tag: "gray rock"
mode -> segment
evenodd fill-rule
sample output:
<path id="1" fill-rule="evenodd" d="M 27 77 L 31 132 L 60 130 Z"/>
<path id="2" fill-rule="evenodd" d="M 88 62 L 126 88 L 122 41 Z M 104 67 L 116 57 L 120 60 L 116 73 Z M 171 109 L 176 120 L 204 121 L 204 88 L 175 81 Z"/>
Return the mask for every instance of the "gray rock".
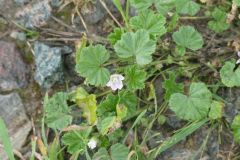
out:
<path id="1" fill-rule="evenodd" d="M 14 0 L 14 2 L 18 5 L 23 5 L 29 2 L 29 0 Z"/>
<path id="2" fill-rule="evenodd" d="M 26 139 L 31 129 L 31 123 L 26 115 L 24 107 L 22 103 L 21 99 L 17 93 L 10 93 L 12 94 L 4 95 L 0 95 L 0 115 L 4 120 L 8 129 L 12 145 L 14 149 L 20 150 Z M 3 151 L 1 147 L 0 150 L 0 159 L 6 159 Z"/>
<path id="3" fill-rule="evenodd" d="M 62 79 L 63 75 L 62 66 L 62 49 L 58 47 L 50 47 L 44 44 L 39 42 L 35 42 L 34 47 L 34 56 L 36 67 L 35 75 L 35 79 L 39 85 L 43 88 L 49 88 L 56 82 Z"/>
<path id="4" fill-rule="evenodd" d="M 100 2 L 101 1 L 93 1 L 95 2 L 90 2 L 82 7 L 81 12 L 85 21 L 89 24 L 95 24 L 101 20 L 107 13 L 106 10 L 105 10 Z"/>
<path id="5" fill-rule="evenodd" d="M 16 50 L 15 44 L 2 41 L 0 41 L 0 91 L 10 91 L 16 89 L 18 89 L 24 87 L 28 84 L 27 81 L 27 68 L 24 62 L 22 61 L 20 53 Z"/>
<path id="6" fill-rule="evenodd" d="M 191 160 L 195 159 L 202 160 L 210 160 L 209 157 L 210 156 L 205 155 L 207 156 L 201 157 L 202 158 L 195 156 L 199 153 L 196 152 L 198 151 L 185 149 L 182 149 L 178 150 L 174 152 L 173 153 L 172 157 L 169 158 L 169 160 Z M 195 157 L 197 158 L 194 158 Z"/>
<path id="7" fill-rule="evenodd" d="M 54 7 L 59 7 L 61 4 L 61 0 L 51 0 L 51 6 Z"/>
<path id="8" fill-rule="evenodd" d="M 47 0 L 42 0 L 44 1 L 40 1 L 32 5 L 28 5 L 22 9 L 18 12 L 16 13 L 17 21 L 20 24 L 27 28 L 41 27 L 41 26 L 45 25 L 47 20 L 50 18 L 51 14 L 51 10 L 52 10 L 49 4 L 49 1 Z"/>
<path id="9" fill-rule="evenodd" d="M 172 114 L 168 116 L 167 115 L 166 123 L 174 129 L 177 129 L 182 127 L 184 125 L 180 122 L 182 122 L 181 119 L 179 119 L 176 115 Z"/>
<path id="10" fill-rule="evenodd" d="M 17 40 L 21 41 L 25 41 L 26 39 L 26 34 L 22 32 L 13 31 L 10 35 L 10 37 L 11 37 Z"/>

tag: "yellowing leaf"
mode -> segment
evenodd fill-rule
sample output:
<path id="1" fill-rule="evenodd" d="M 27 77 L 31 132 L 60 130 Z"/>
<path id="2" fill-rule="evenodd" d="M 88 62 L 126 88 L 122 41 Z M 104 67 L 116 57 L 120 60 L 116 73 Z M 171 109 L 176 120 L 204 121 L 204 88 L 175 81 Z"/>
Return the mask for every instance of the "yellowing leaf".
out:
<path id="1" fill-rule="evenodd" d="M 90 94 L 90 95 L 82 88 L 80 87 L 74 92 L 72 94 L 71 100 L 75 102 L 79 107 L 83 109 L 83 116 L 87 119 L 88 123 L 88 124 L 93 125 L 96 123 L 97 119 L 96 111 L 97 109 L 97 105 L 96 96 L 94 94 Z"/>

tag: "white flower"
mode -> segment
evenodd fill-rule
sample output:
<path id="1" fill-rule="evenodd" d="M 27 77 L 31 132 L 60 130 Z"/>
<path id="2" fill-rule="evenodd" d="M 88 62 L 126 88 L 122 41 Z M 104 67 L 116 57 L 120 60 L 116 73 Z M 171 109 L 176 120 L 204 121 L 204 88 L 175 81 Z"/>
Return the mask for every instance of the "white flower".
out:
<path id="1" fill-rule="evenodd" d="M 96 148 L 97 145 L 97 141 L 93 138 L 91 138 L 88 143 L 89 144 L 87 144 L 90 149 L 92 149 Z"/>
<path id="2" fill-rule="evenodd" d="M 240 64 L 240 51 L 237 52 L 238 58 L 238 60 L 237 60 L 236 64 Z"/>
<path id="3" fill-rule="evenodd" d="M 114 74 L 110 76 L 110 79 L 108 83 L 107 84 L 108 87 L 112 87 L 110 88 L 114 91 L 118 89 L 119 89 L 119 90 L 123 88 L 123 83 L 121 82 L 125 79 L 124 78 L 122 75 L 118 74 Z"/>

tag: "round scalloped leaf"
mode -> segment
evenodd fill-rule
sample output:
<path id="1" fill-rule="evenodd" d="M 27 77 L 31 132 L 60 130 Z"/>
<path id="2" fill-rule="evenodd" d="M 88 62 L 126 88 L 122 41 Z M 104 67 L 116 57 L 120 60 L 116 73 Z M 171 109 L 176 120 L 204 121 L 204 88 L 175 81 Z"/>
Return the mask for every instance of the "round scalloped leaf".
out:
<path id="1" fill-rule="evenodd" d="M 228 87 L 240 86 L 240 70 L 239 68 L 234 71 L 235 65 L 235 63 L 230 62 L 226 62 L 223 67 L 222 67 L 220 71 L 220 75 L 222 83 Z"/>
<path id="2" fill-rule="evenodd" d="M 174 111 L 177 116 L 182 119 L 191 121 L 200 120 L 207 117 L 209 110 L 209 109 L 211 106 L 212 95 L 204 83 L 192 83 L 190 87 L 189 94 L 187 97 L 186 95 L 179 93 L 175 93 L 172 95 L 171 95 L 169 103 L 170 107 L 170 109 Z"/>
<path id="3" fill-rule="evenodd" d="M 81 76 L 86 78 L 86 82 L 92 85 L 99 86 L 104 86 L 109 80 L 110 75 L 109 70 L 102 66 L 109 58 L 109 54 L 107 50 L 101 45 L 97 45 L 95 46 L 91 46 L 84 48 L 80 54 L 79 60 L 77 62 L 76 66 L 76 70 L 80 75 Z"/>
<path id="4" fill-rule="evenodd" d="M 176 3 L 176 9 L 178 13 L 183 14 L 188 14 L 192 16 L 196 14 L 200 9 L 199 3 L 198 5 L 196 2 L 195 2 L 191 0 L 177 0 Z"/>
<path id="5" fill-rule="evenodd" d="M 68 107 L 67 101 L 68 97 L 66 93 L 60 92 L 59 92 L 55 94 L 50 98 L 49 99 L 47 94 L 46 97 L 45 95 L 44 102 L 45 122 L 49 128 L 56 129 L 60 130 L 61 129 L 71 124 L 72 122 L 72 116 L 70 115 L 70 111 Z"/>
<path id="6" fill-rule="evenodd" d="M 165 15 L 175 7 L 175 0 L 155 0 L 155 4 L 154 2 L 156 9 L 157 7 L 158 12 L 164 15 Z"/>
<path id="7" fill-rule="evenodd" d="M 160 14 L 156 14 L 152 11 L 151 10 L 148 10 L 141 12 L 137 15 L 139 16 L 132 17 L 130 20 L 130 24 L 132 27 L 132 28 L 136 30 L 141 29 L 145 29 L 151 34 L 149 35 L 157 36 L 161 36 L 166 33 L 166 29 L 164 25 L 165 25 L 166 21 L 165 17 Z"/>
<path id="8" fill-rule="evenodd" d="M 203 44 L 203 40 L 202 35 L 191 26 L 184 26 L 180 27 L 179 31 L 173 33 L 173 39 L 175 43 L 179 46 L 181 46 L 190 49 L 194 51 L 199 49 L 202 48 Z"/>
<path id="9" fill-rule="evenodd" d="M 128 147 L 125 146 L 125 145 L 118 143 L 116 145 L 115 143 L 112 147 L 111 145 L 110 152 L 111 150 L 111 156 L 112 160 L 127 160 L 128 158 L 129 151 Z"/>
<path id="10" fill-rule="evenodd" d="M 135 66 L 130 66 L 125 69 L 125 79 L 127 86 L 128 89 L 131 90 L 143 89 L 145 86 L 144 82 L 145 82 L 147 73 L 142 69 L 141 69 L 134 65 Z"/>
<path id="11" fill-rule="evenodd" d="M 151 56 L 154 52 L 156 48 L 156 42 L 150 39 L 149 33 L 145 30 L 143 30 L 141 29 L 134 33 L 134 32 L 123 33 L 121 40 L 116 43 L 114 47 L 115 50 L 117 54 L 120 58 L 129 58 L 135 55 L 137 64 L 142 65 L 144 65 L 150 63 L 152 60 L 152 56 Z"/>
<path id="12" fill-rule="evenodd" d="M 147 9 L 153 4 L 154 0 L 130 0 L 131 4 L 139 11 L 142 11 Z"/>

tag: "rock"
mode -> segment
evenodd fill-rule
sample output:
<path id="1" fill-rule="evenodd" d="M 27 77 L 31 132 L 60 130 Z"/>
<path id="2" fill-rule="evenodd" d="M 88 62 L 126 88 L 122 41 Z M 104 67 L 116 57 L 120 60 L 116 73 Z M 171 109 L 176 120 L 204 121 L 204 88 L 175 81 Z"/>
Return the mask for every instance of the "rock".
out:
<path id="1" fill-rule="evenodd" d="M 98 22 L 107 14 L 106 10 L 105 10 L 100 2 L 101 1 L 96 1 L 94 2 L 89 2 L 84 5 L 81 10 L 81 15 L 82 13 L 84 20 L 87 22 L 85 23 L 92 24 L 96 24 Z"/>
<path id="2" fill-rule="evenodd" d="M 18 5 L 23 5 L 29 2 L 29 0 L 14 0 L 14 2 Z"/>
<path id="3" fill-rule="evenodd" d="M 174 114 L 173 113 L 174 112 L 168 111 L 172 113 L 172 114 L 168 115 L 166 119 L 166 123 L 174 129 L 178 129 L 182 127 L 184 125 L 180 122 L 182 122 L 181 119 L 180 119 Z"/>
<path id="4" fill-rule="evenodd" d="M 56 82 L 62 79 L 63 79 L 62 54 L 62 49 L 59 47 L 50 47 L 44 44 L 39 42 L 35 42 L 34 47 L 34 57 L 36 66 L 35 77 L 34 77 L 37 83 L 43 88 L 49 88 Z"/>
<path id="5" fill-rule="evenodd" d="M 14 149 L 20 150 L 24 143 L 31 129 L 31 123 L 25 113 L 25 110 L 23 105 L 21 99 L 17 93 L 10 93 L 12 94 L 4 95 L 0 95 L 0 115 L 4 120 L 8 129 L 11 140 L 12 145 Z M 3 153 L 4 153 L 2 149 L 0 147 L 0 159 L 6 159 Z"/>
<path id="6" fill-rule="evenodd" d="M 31 29 L 35 27 L 40 27 L 46 24 L 46 21 L 50 18 L 51 14 L 51 10 L 52 10 L 49 4 L 49 1 L 47 0 L 42 0 L 44 1 L 40 1 L 32 5 L 28 5 L 22 9 L 18 12 L 16 13 L 17 21 L 20 24 L 27 28 L 31 28 Z"/>
<path id="7" fill-rule="evenodd" d="M 209 160 L 209 157 L 208 156 L 200 157 L 202 158 L 195 156 L 198 154 L 197 151 L 193 150 L 184 149 L 180 149 L 178 150 L 174 152 L 173 151 L 172 157 L 169 158 L 169 160 L 190 160 L 194 159 L 203 160 Z"/>
<path id="8" fill-rule="evenodd" d="M 226 90 L 225 90 L 222 97 L 224 97 L 225 102 L 224 111 L 223 115 L 229 123 L 233 123 L 232 122 L 235 116 L 239 113 L 240 113 L 240 89 L 236 88 L 231 88 Z"/>
<path id="9" fill-rule="evenodd" d="M 70 85 L 78 85 L 84 82 L 84 79 L 81 77 L 79 75 L 75 70 L 75 65 L 76 65 L 75 61 L 75 57 L 74 54 L 71 54 L 64 56 L 64 64 L 65 70 L 68 72 L 65 72 L 66 79 L 70 82 Z"/>
<path id="10" fill-rule="evenodd" d="M 16 89 L 18 89 L 24 87 L 28 84 L 27 81 L 27 68 L 23 61 L 22 61 L 20 53 L 17 51 L 15 45 L 12 43 L 1 41 L 0 42 L 0 91 L 10 91 Z"/>
<path id="11" fill-rule="evenodd" d="M 60 0 L 51 0 L 51 6 L 54 7 L 59 7 L 60 6 L 62 1 Z"/>
<path id="12" fill-rule="evenodd" d="M 25 41 L 26 39 L 26 34 L 22 32 L 13 31 L 10 35 L 10 37 L 11 37 L 17 40 L 21 41 Z"/>

